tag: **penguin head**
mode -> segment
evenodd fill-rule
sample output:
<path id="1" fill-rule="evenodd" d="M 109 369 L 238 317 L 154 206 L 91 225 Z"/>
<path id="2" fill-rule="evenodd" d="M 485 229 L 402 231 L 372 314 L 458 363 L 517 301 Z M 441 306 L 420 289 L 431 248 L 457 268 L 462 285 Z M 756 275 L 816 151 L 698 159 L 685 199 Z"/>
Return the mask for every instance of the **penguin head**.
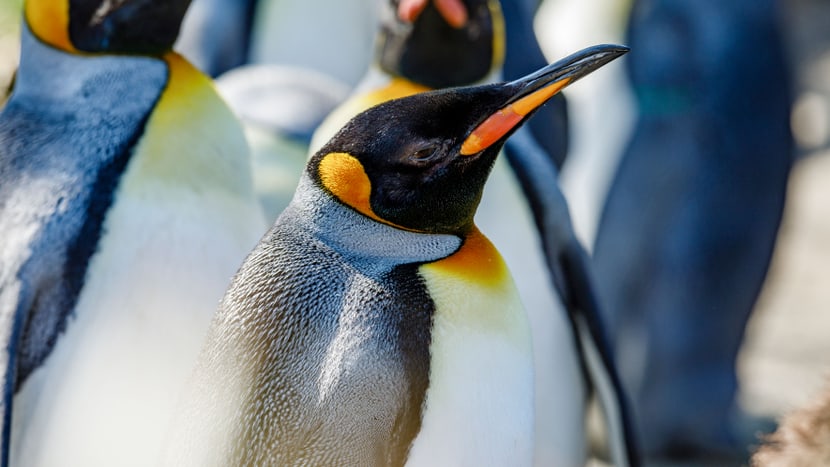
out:
<path id="1" fill-rule="evenodd" d="M 386 0 L 381 17 L 381 26 L 377 41 L 377 61 L 382 70 L 395 76 L 399 76 L 430 88 L 440 88 L 473 84 L 486 78 L 492 70 L 500 67 L 503 61 L 505 44 L 504 24 L 498 0 Z"/>
<path id="2" fill-rule="evenodd" d="M 181 22 L 191 0 L 26 0 L 24 8 L 25 21 L 35 36 L 45 43 L 62 50 L 75 53 L 94 53 L 160 55 L 171 49 L 178 34 Z"/>
<path id="3" fill-rule="evenodd" d="M 380 104 L 354 117 L 309 161 L 308 172 L 313 181 L 340 201 L 372 219 L 401 228 L 418 232 L 452 234 L 463 236 L 473 228 L 473 218 L 493 162 L 507 138 L 543 104 L 564 87 L 625 53 L 628 49 L 620 46 L 603 45 L 586 49 L 513 82 L 473 87 L 455 88 L 422 93 Z"/>

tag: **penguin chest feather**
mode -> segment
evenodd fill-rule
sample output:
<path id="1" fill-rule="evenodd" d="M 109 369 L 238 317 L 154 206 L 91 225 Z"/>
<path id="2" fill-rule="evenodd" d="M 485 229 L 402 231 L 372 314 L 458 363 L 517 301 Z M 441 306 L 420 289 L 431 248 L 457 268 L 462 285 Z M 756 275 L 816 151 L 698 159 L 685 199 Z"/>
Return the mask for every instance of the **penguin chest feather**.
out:
<path id="1" fill-rule="evenodd" d="M 457 253 L 443 260 L 421 266 L 419 271 L 435 304 L 431 338 L 430 382 L 426 397 L 421 430 L 413 445 L 407 465 L 531 465 L 533 448 L 533 367 L 530 331 L 526 316 L 504 262 L 496 250 L 484 236 L 475 230 Z"/>
<path id="2" fill-rule="evenodd" d="M 34 372 L 15 398 L 12 458 L 14 465 L 40 466 L 68 465 L 100 465 L 143 466 L 156 464 L 169 417 L 196 360 L 203 337 L 225 285 L 262 230 L 264 223 L 250 188 L 245 188 L 246 146 L 240 129 L 219 99 L 183 61 L 173 58 L 168 86 L 146 124 L 145 131 L 135 148 L 105 217 L 102 237 L 92 258 L 75 311 L 49 358 Z M 174 127 L 174 120 L 190 113 L 191 122 Z M 174 95 L 187 85 L 189 96 Z"/>

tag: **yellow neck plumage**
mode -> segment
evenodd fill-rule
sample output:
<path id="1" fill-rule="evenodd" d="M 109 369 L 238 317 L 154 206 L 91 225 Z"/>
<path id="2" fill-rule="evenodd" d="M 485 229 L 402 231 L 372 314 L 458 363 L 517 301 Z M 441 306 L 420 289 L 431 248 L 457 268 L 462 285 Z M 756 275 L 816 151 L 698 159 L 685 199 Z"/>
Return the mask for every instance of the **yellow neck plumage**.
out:
<path id="1" fill-rule="evenodd" d="M 217 190 L 233 193 L 244 193 L 251 190 L 250 170 L 247 145 L 241 125 L 226 104 L 219 96 L 211 80 L 176 52 L 169 52 L 162 57 L 168 63 L 169 73 L 168 83 L 146 125 L 144 134 L 135 150 L 131 170 L 140 171 L 142 175 L 134 180 L 162 182 L 167 180 L 180 186 L 190 187 L 194 190 Z"/>
<path id="2" fill-rule="evenodd" d="M 77 50 L 72 43 L 69 36 L 69 5 L 68 0 L 25 0 L 24 13 L 25 20 L 34 35 L 43 42 L 58 49 L 77 54 Z"/>

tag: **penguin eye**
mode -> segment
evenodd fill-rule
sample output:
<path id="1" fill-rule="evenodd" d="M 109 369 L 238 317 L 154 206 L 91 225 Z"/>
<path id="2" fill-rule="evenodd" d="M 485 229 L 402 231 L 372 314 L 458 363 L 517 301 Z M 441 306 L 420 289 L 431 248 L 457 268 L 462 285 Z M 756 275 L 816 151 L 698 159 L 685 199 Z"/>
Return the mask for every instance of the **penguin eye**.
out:
<path id="1" fill-rule="evenodd" d="M 430 161 L 439 155 L 438 147 L 434 146 L 431 146 L 420 149 L 409 156 L 410 160 L 417 163 L 422 163 Z"/>

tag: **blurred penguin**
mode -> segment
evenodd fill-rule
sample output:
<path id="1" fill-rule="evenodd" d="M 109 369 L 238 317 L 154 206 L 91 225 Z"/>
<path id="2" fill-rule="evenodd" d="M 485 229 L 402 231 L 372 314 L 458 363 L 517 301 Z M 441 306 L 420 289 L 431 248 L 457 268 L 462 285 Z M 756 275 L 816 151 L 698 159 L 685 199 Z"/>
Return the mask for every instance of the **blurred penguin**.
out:
<path id="1" fill-rule="evenodd" d="M 20 68 L 12 96 L 0 116 L 0 304 L 0 339 L 2 343 L 2 465 L 28 466 L 154 465 L 168 419 L 192 367 L 215 306 L 235 269 L 266 228 L 252 190 L 249 157 L 242 130 L 208 78 L 171 49 L 189 0 L 127 0 L 115 3 L 104 0 L 26 0 Z"/>
<path id="2" fill-rule="evenodd" d="M 176 48 L 203 71 L 217 78 L 217 88 L 244 126 L 251 152 L 254 171 L 254 187 L 267 219 L 274 220 L 290 201 L 306 162 L 306 156 L 312 133 L 327 115 L 347 97 L 351 86 L 338 75 L 328 75 L 332 70 L 318 62 L 317 56 L 337 57 L 364 54 L 361 40 L 355 45 L 347 38 L 364 34 L 360 28 L 352 28 L 337 37 L 341 40 L 337 45 L 323 45 L 330 35 L 318 30 L 338 8 L 349 8 L 339 18 L 363 11 L 343 2 L 325 6 L 294 1 L 240 0 L 195 0 L 184 20 Z M 284 50 L 279 38 L 271 37 L 282 33 L 293 35 L 290 50 L 297 55 L 270 54 L 270 50 Z M 250 63 L 251 48 L 256 48 L 258 54 L 268 54 L 267 63 Z"/>
<path id="3" fill-rule="evenodd" d="M 534 28 L 534 19 L 541 1 L 533 0 L 508 0 L 500 2 L 506 26 L 505 31 L 505 47 L 506 51 L 502 68 L 502 75 L 505 80 L 515 80 L 546 64 L 547 60 L 538 42 Z M 561 92 L 537 112 L 527 125 L 534 138 L 553 160 L 558 170 L 562 168 L 568 153 L 569 133 L 566 98 Z"/>
<path id="4" fill-rule="evenodd" d="M 174 48 L 183 54 L 198 68 L 210 76 L 216 77 L 225 72 L 248 62 L 249 57 L 250 39 L 256 9 L 259 2 L 258 0 L 193 0 L 191 5 L 183 21 L 180 34 Z"/>
<path id="5" fill-rule="evenodd" d="M 630 16 L 628 72 L 638 101 L 639 119 L 610 188 L 599 227 L 593 255 L 597 278 L 623 382 L 634 399 L 635 416 L 646 458 L 726 459 L 745 463 L 756 426 L 736 405 L 737 379 L 734 367 L 744 331 L 768 269 L 784 207 L 793 144 L 789 127 L 790 91 L 788 72 L 778 25 L 778 7 L 775 0 L 637 0 Z"/>
<path id="6" fill-rule="evenodd" d="M 317 71 L 339 80 L 352 87 L 359 82 L 371 60 L 372 46 L 378 22 L 377 9 L 379 0 L 326 0 L 322 1 L 284 0 L 259 0 L 251 36 L 250 62 L 256 64 L 274 64 L 289 65 Z"/>

